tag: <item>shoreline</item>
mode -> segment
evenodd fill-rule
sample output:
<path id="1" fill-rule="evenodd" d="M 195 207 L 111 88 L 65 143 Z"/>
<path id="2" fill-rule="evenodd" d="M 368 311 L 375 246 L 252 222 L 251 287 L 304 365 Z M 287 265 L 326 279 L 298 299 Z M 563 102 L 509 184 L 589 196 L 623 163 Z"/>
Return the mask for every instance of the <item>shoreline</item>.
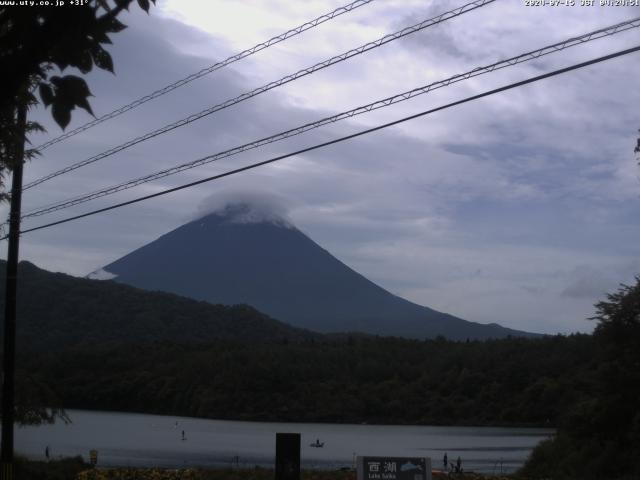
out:
<path id="1" fill-rule="evenodd" d="M 167 417 L 189 420 L 203 420 L 221 422 L 252 423 L 265 423 L 270 424 L 274 423 L 287 424 L 322 425 L 359 426 L 386 427 L 391 426 L 447 428 L 451 427 L 458 428 L 513 428 L 536 429 L 548 431 L 551 430 L 557 430 L 557 426 L 546 424 L 529 423 L 525 422 L 511 423 L 449 423 L 444 422 L 440 423 L 414 423 L 370 421 L 337 421 L 329 420 L 325 421 L 297 420 L 284 420 L 270 417 L 266 418 L 259 417 L 251 418 L 225 418 L 201 417 L 168 413 L 155 413 L 151 411 L 125 411 L 113 409 L 100 409 L 69 407 L 63 407 L 64 412 L 75 411 L 90 413 L 100 412 L 103 413 L 123 415 L 141 415 Z"/>

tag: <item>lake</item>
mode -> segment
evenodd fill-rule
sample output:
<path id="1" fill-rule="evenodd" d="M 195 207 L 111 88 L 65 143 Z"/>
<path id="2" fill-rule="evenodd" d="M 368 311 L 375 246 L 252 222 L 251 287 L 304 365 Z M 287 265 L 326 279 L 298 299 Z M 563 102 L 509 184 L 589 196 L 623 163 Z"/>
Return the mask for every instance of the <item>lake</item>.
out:
<path id="1" fill-rule="evenodd" d="M 72 423 L 67 425 L 60 422 L 53 425 L 16 428 L 15 441 L 16 452 L 34 459 L 44 459 L 45 448 L 49 446 L 51 457 L 82 455 L 87 460 L 91 448 L 99 451 L 98 464 L 105 466 L 147 466 L 170 467 L 196 466 L 211 467 L 251 467 L 255 465 L 274 467 L 275 432 L 296 432 L 302 435 L 302 468 L 333 469 L 353 466 L 355 455 L 423 456 L 431 457 L 434 468 L 441 468 L 445 451 L 452 462 L 461 456 L 463 469 L 487 473 L 512 472 L 523 464 L 533 447 L 555 432 L 551 429 L 522 428 L 401 426 L 223 421 L 194 418 L 137 414 L 68 410 Z M 325 444 L 323 448 L 310 447 L 318 439 Z"/>

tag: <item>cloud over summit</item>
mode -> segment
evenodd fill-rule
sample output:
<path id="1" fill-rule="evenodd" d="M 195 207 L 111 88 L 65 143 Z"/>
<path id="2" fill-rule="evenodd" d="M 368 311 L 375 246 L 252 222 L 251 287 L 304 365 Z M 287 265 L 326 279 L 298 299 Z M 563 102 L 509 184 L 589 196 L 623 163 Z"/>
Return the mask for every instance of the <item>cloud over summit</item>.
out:
<path id="1" fill-rule="evenodd" d="M 237 223 L 260 223 L 267 222 L 285 226 L 292 226 L 289 216 L 289 210 L 286 199 L 282 196 L 268 191 L 254 191 L 221 189 L 220 191 L 210 195 L 203 200 L 198 207 L 197 212 L 194 218 L 198 219 L 213 214 L 228 216 L 230 221 Z"/>

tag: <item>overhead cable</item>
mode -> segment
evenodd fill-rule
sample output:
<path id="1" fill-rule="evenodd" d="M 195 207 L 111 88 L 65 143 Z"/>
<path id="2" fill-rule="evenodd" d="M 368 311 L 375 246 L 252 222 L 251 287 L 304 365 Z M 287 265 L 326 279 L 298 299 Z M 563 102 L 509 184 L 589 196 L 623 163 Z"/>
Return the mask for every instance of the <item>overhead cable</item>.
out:
<path id="1" fill-rule="evenodd" d="M 26 190 L 56 177 L 101 160 L 140 143 L 178 128 L 189 124 L 202 118 L 268 91 L 353 57 L 429 27 L 436 25 L 491 3 L 497 0 L 475 0 L 462 6 L 416 24 L 384 37 L 318 63 L 310 67 L 303 69 L 233 98 L 189 116 L 173 123 L 147 133 L 101 153 L 25 184 L 22 190 Z"/>
<path id="2" fill-rule="evenodd" d="M 529 61 L 604 37 L 612 35 L 634 28 L 640 27 L 640 17 L 593 31 L 589 33 L 531 51 L 456 75 L 401 93 L 331 116 L 319 120 L 211 155 L 188 162 L 96 191 L 69 199 L 33 209 L 23 215 L 23 219 L 47 214 L 109 195 L 155 180 L 203 165 L 272 143 L 295 136 L 316 128 L 408 100 L 415 97 L 446 86 L 501 69 Z"/>
<path id="3" fill-rule="evenodd" d="M 185 189 L 240 173 L 295 156 L 368 134 L 446 109 L 519 87 L 595 64 L 640 51 L 640 45 L 634 47 L 603 56 L 584 62 L 576 64 L 494 89 L 409 116 L 349 135 L 308 147 L 288 154 L 282 155 L 199 180 L 151 194 L 74 216 L 21 231 L 21 233 L 27 233 L 47 228 L 102 213 Z M 0 239 L 5 240 L 6 236 Z"/>
<path id="4" fill-rule="evenodd" d="M 40 151 L 50 146 L 76 135 L 108 120 L 114 118 L 147 102 L 170 92 L 206 75 L 290 38 L 344 14 L 370 3 L 375 0 L 357 0 L 347 5 L 343 6 L 265 41 L 192 74 L 155 91 L 115 110 L 48 141 L 35 148 Z"/>

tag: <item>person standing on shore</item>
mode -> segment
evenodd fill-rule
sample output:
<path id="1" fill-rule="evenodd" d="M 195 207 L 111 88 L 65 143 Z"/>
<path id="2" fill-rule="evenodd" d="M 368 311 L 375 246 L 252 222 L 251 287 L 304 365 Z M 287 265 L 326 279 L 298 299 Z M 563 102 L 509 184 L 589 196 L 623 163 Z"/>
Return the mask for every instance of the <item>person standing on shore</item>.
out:
<path id="1" fill-rule="evenodd" d="M 47 462 L 50 458 L 50 452 L 48 444 L 45 449 L 45 456 L 47 460 Z"/>
<path id="2" fill-rule="evenodd" d="M 458 473 L 460 473 L 462 471 L 461 466 L 461 459 L 460 455 L 457 459 L 456 466 L 457 464 L 456 471 Z"/>
<path id="3" fill-rule="evenodd" d="M 448 465 L 448 457 L 446 451 L 444 455 L 443 462 L 444 469 L 446 472 Z"/>

